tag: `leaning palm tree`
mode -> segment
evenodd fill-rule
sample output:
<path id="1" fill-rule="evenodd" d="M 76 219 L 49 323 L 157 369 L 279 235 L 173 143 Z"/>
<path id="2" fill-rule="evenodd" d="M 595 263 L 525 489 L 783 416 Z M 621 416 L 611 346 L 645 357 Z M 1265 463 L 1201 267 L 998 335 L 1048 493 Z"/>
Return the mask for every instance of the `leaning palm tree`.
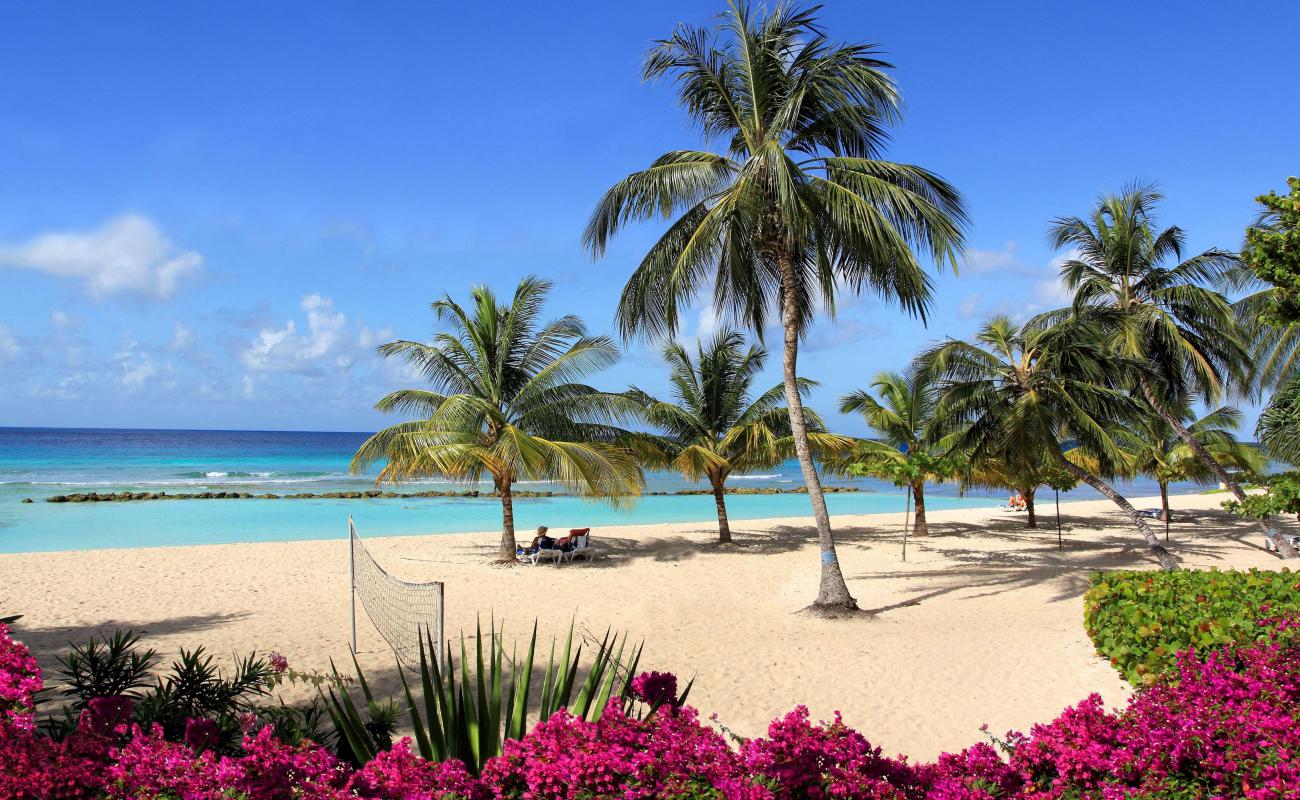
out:
<path id="1" fill-rule="evenodd" d="M 973 462 L 1006 451 L 1040 454 L 1115 503 L 1136 526 L 1162 568 L 1176 569 L 1178 565 L 1137 510 L 1105 480 L 1105 476 L 1122 473 L 1125 454 L 1108 431 L 1140 417 L 1140 405 L 1124 391 L 1113 355 L 1103 345 L 1102 332 L 1083 320 L 1067 320 L 1052 326 L 1018 326 L 1007 317 L 994 317 L 980 329 L 973 343 L 950 340 L 921 355 L 922 364 L 946 382 L 937 415 L 958 432 L 956 446 L 968 452 Z"/>
<path id="2" fill-rule="evenodd" d="M 1206 485 L 1211 484 L 1217 479 L 1178 433 L 1158 415 L 1152 414 L 1140 419 L 1136 427 L 1116 430 L 1118 444 L 1130 455 L 1130 465 L 1134 475 L 1146 475 L 1157 481 L 1160 489 L 1163 520 L 1169 522 L 1170 516 L 1168 488 L 1170 483 L 1176 481 L 1191 481 Z M 1240 424 L 1241 412 L 1233 406 L 1223 406 L 1198 419 L 1194 418 L 1187 404 L 1169 403 L 1170 407 L 1175 407 L 1185 426 L 1203 449 L 1210 453 L 1217 463 L 1250 473 L 1260 473 L 1266 465 L 1266 461 L 1256 448 L 1237 440 L 1234 431 Z"/>
<path id="3" fill-rule="evenodd" d="M 1213 475 L 1242 500 L 1245 494 L 1212 453 L 1198 440 L 1163 398 L 1199 396 L 1214 404 L 1231 385 L 1246 387 L 1250 361 L 1230 302 L 1210 284 L 1220 283 L 1238 263 L 1238 255 L 1214 248 L 1183 259 L 1184 233 L 1176 225 L 1157 231 L 1154 226 L 1155 207 L 1164 198 L 1150 186 L 1136 185 L 1117 195 L 1103 197 L 1089 218 L 1072 217 L 1056 219 L 1049 234 L 1054 247 L 1073 249 L 1074 255 L 1063 262 L 1060 275 L 1074 296 L 1072 313 L 1086 316 L 1104 329 L 1111 347 L 1124 361 L 1142 366 L 1133 376 L 1133 384 L 1165 424 L 1174 431 Z"/>
<path id="4" fill-rule="evenodd" d="M 662 354 L 669 367 L 673 402 L 662 401 L 635 387 L 628 394 L 643 408 L 646 419 L 664 434 L 641 437 L 644 453 L 652 453 L 650 461 L 676 470 L 691 480 L 708 480 L 715 500 L 719 526 L 719 543 L 732 542 L 725 499 L 726 481 L 733 473 L 776 466 L 794 453 L 788 411 L 782 404 L 785 392 L 781 384 L 752 399 L 752 386 L 764 365 L 768 353 L 757 344 L 746 348 L 742 334 L 723 328 L 706 344 L 699 344 L 694 362 L 685 348 L 675 342 L 665 346 Z M 847 449 L 853 440 L 823 432 L 820 421 L 811 410 L 806 410 L 813 431 L 808 434 L 815 448 L 833 452 Z M 816 385 L 803 379 L 799 388 L 805 393 Z"/>
<path id="5" fill-rule="evenodd" d="M 905 470 L 910 479 L 908 483 L 915 503 L 914 534 L 920 536 L 928 535 L 924 488 L 926 483 L 954 478 L 957 471 L 952 468 L 952 435 L 938 435 L 934 417 L 938 402 L 938 385 L 930 373 L 914 365 L 905 373 L 882 372 L 875 377 L 870 386 L 880 397 L 873 396 L 869 390 L 856 390 L 841 398 L 840 411 L 845 414 L 860 413 L 868 424 L 882 439 L 862 439 L 850 455 L 851 461 L 869 473 L 885 475 L 896 471 L 897 466 L 910 466 L 915 468 Z"/>
<path id="6" fill-rule="evenodd" d="M 681 103 L 706 139 L 723 145 L 724 151 L 671 150 L 608 189 L 594 211 L 583 240 L 597 258 L 616 232 L 633 222 L 657 218 L 674 220 L 640 263 L 624 289 L 616 319 L 624 336 L 664 336 L 676 331 L 682 312 L 712 287 L 712 302 L 717 311 L 760 334 L 774 311 L 782 327 L 784 386 L 794 441 L 816 522 L 821 558 L 820 589 L 811 610 L 831 613 L 857 607 L 843 578 L 808 435 L 797 375 L 798 342 L 812 321 L 819 302 L 832 309 L 837 291 L 875 292 L 915 314 L 925 314 L 932 287 L 914 249 L 941 263 L 955 264 L 963 239 L 964 212 L 959 193 L 939 177 L 920 167 L 880 160 L 890 127 L 900 119 L 900 97 L 875 47 L 832 42 L 820 29 L 813 11 L 781 6 L 764 16 L 738 0 L 723 14 L 715 30 L 683 25 L 651 49 L 642 67 L 645 80 L 673 79 Z"/>
<path id="7" fill-rule="evenodd" d="M 401 340 L 379 346 L 379 355 L 402 358 L 423 374 L 433 389 L 405 389 L 389 393 L 376 404 L 378 411 L 415 413 L 420 418 L 388 427 L 369 437 L 354 457 L 350 468 L 356 473 L 382 460 L 380 482 L 435 475 L 473 483 L 489 475 L 502 504 L 503 526 L 497 561 L 514 564 L 516 555 L 512 486 L 519 480 L 555 481 L 581 494 L 614 500 L 639 493 L 644 476 L 626 445 L 626 432 L 615 425 L 634 411 L 625 397 L 597 390 L 578 381 L 615 363 L 619 350 L 607 336 L 590 336 L 579 318 L 570 315 L 545 323 L 539 317 L 551 284 L 530 276 L 520 282 L 509 305 L 503 305 L 487 287 L 474 287 L 468 310 L 447 296 L 431 304 L 437 319 L 448 323 L 451 330 L 435 334 L 432 344 Z"/>

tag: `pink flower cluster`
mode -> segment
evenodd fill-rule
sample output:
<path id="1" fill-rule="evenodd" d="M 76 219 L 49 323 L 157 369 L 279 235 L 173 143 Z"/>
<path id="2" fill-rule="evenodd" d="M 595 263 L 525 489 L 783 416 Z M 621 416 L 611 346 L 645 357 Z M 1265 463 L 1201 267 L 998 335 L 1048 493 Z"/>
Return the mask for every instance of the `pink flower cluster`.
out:
<path id="1" fill-rule="evenodd" d="M 32 703 L 34 693 L 40 690 L 43 684 L 40 668 L 35 659 L 25 647 L 11 641 L 8 625 L 0 622 L 0 725 L 7 727 L 16 727 L 30 730 L 32 723 Z"/>
<path id="2" fill-rule="evenodd" d="M 249 800 L 369 798 L 375 800 L 648 800 L 652 798 L 748 800 L 1150 800 L 1158 798 L 1277 800 L 1300 797 L 1300 640 L 1293 639 L 1219 652 L 1202 660 L 1185 653 L 1174 679 L 1139 689 L 1124 710 L 1107 711 L 1095 695 L 1025 734 L 1011 733 L 996 746 L 981 743 L 922 765 L 887 756 L 839 719 L 814 725 L 802 706 L 770 724 L 766 737 L 743 741 L 735 749 L 690 708 L 662 708 L 644 720 L 623 713 L 615 700 L 597 723 L 560 713 L 540 724 L 522 740 L 507 742 L 502 756 L 489 760 L 480 776 L 472 776 L 460 762 L 432 763 L 415 756 L 407 739 L 355 771 L 314 742 L 291 746 L 277 740 L 269 726 L 244 738 L 239 756 L 218 756 L 208 748 L 214 731 L 201 719 L 186 727 L 184 742 L 168 742 L 158 727 L 146 731 L 130 722 L 130 703 L 123 698 L 102 698 L 87 706 L 75 732 L 58 743 L 37 733 L 32 724 L 32 693 L 41 688 L 40 674 L 26 649 L 0 630 L 0 800 L 162 797 L 195 800 L 243 797 Z M 668 683 L 662 676 L 641 682 L 646 696 Z"/>
<path id="3" fill-rule="evenodd" d="M 632 679 L 631 688 L 633 695 L 644 702 L 654 705 L 675 704 L 677 697 L 677 677 L 671 673 L 649 672 L 643 672 Z"/>

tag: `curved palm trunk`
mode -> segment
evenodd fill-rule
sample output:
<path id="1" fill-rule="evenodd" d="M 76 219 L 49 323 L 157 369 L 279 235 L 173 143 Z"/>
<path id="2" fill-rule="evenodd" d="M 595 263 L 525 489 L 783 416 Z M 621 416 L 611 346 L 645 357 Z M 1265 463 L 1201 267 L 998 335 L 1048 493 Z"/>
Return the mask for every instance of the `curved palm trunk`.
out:
<path id="1" fill-rule="evenodd" d="M 1021 489 L 1020 492 L 1025 501 L 1028 516 L 1027 521 L 1027 528 L 1032 529 L 1037 529 L 1035 501 L 1036 486 L 1028 489 Z"/>
<path id="2" fill-rule="evenodd" d="M 796 452 L 812 507 L 817 529 L 821 568 L 818 594 L 812 608 L 825 611 L 858 610 L 856 602 L 849 592 L 838 561 L 836 548 L 822 487 L 812 459 L 808 440 L 806 421 L 797 381 L 798 328 L 797 324 L 796 281 L 793 260 L 788 253 L 780 252 L 778 247 L 776 259 L 780 270 L 781 284 L 781 314 L 784 332 L 783 362 L 783 379 L 792 433 Z"/>
<path id="3" fill-rule="evenodd" d="M 1192 450 L 1197 457 L 1234 496 L 1240 502 L 1245 502 L 1246 495 L 1239 485 L 1196 438 L 1177 416 L 1169 411 L 1160 401 L 1146 377 L 1140 377 L 1139 381 L 1144 397 L 1160 417 L 1176 431 L 1178 435 Z M 1289 542 L 1285 536 L 1276 536 L 1267 521 L 1260 521 L 1260 526 L 1266 538 L 1270 539 L 1283 558 L 1293 558 L 1300 557 L 1300 553 Z"/>
<path id="4" fill-rule="evenodd" d="M 732 541 L 725 501 L 725 489 L 722 481 L 711 481 L 717 512 L 719 527 L 719 543 L 725 544 Z"/>
<path id="5" fill-rule="evenodd" d="M 1077 479 L 1087 484 L 1116 504 L 1130 519 L 1139 530 L 1163 570 L 1175 570 L 1179 568 L 1177 562 L 1162 544 L 1146 522 L 1128 500 L 1121 495 L 1104 481 L 1071 462 L 1060 452 L 1059 445 L 1053 451 L 1058 462 L 1063 468 Z"/>
<path id="6" fill-rule="evenodd" d="M 915 502 L 915 513 L 913 531 L 914 535 L 919 536 L 926 536 L 929 534 L 926 513 L 924 494 L 924 481 L 916 481 L 913 485 L 913 494 Z"/>
<path id="7" fill-rule="evenodd" d="M 501 500 L 503 517 L 503 529 L 496 563 L 509 564 L 517 563 L 512 491 L 509 482 L 503 483 L 498 481 L 497 485 Z"/>

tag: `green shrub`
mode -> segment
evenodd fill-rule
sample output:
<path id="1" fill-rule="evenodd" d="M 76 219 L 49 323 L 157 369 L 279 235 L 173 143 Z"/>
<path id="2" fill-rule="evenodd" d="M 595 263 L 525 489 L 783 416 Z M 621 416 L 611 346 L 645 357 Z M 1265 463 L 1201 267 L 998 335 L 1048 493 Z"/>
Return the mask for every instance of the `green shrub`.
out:
<path id="1" fill-rule="evenodd" d="M 1246 572 L 1232 571 L 1112 572 L 1095 574 L 1085 598 L 1085 627 L 1099 654 L 1106 658 L 1134 685 L 1151 681 L 1174 664 L 1177 654 L 1190 648 L 1201 654 L 1228 644 L 1267 640 L 1267 633 L 1256 624 L 1261 618 L 1300 613 L 1300 575 L 1285 568 L 1278 572 L 1252 569 Z"/>

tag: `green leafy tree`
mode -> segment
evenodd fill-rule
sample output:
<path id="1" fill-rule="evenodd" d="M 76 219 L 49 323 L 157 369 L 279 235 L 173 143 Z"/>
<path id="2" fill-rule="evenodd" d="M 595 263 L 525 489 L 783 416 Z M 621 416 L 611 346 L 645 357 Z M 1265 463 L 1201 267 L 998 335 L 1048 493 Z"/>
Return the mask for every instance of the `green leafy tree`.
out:
<path id="1" fill-rule="evenodd" d="M 1146 475 L 1156 480 L 1160 488 L 1163 520 L 1170 520 L 1168 489 L 1170 482 L 1191 481 L 1202 484 L 1215 483 L 1215 476 L 1175 431 L 1156 414 L 1141 418 L 1137 426 L 1116 431 L 1116 437 L 1121 447 L 1129 454 L 1132 474 Z M 1259 473 L 1266 467 L 1266 461 L 1254 447 L 1237 440 L 1234 431 L 1240 425 L 1241 412 L 1232 406 L 1220 407 L 1197 420 L 1184 403 L 1179 412 L 1187 428 L 1205 450 L 1209 451 L 1218 463 L 1251 474 Z"/>
<path id="2" fill-rule="evenodd" d="M 845 414 L 860 413 L 868 425 L 880 436 L 879 440 L 865 439 L 860 441 L 851 453 L 851 471 L 891 480 L 910 488 L 915 502 L 915 535 L 929 535 L 925 499 L 926 482 L 940 482 L 954 477 L 958 471 L 950 454 L 951 436 L 937 436 L 934 417 L 938 401 L 938 386 L 929 373 L 914 366 L 905 373 L 882 372 L 875 377 L 868 390 L 857 390 L 842 397 L 840 411 Z"/>
<path id="3" fill-rule="evenodd" d="M 759 345 L 746 348 L 742 334 L 724 328 L 706 344 L 700 343 L 694 362 L 684 347 L 673 342 L 664 347 L 663 356 L 669 367 L 673 402 L 664 402 L 635 387 L 629 394 L 644 410 L 645 418 L 664 434 L 642 438 L 652 462 L 676 470 L 690 480 L 708 480 L 716 503 L 720 543 L 732 542 L 725 500 L 726 481 L 731 474 L 776 466 L 794 453 L 788 412 L 784 405 L 784 386 L 777 385 L 753 399 L 751 391 L 768 355 Z M 851 447 L 852 439 L 825 433 L 819 417 L 806 408 L 813 448 L 834 453 Z M 816 385 L 801 379 L 800 388 L 804 394 Z"/>
<path id="4" fill-rule="evenodd" d="M 837 293 L 871 291 L 896 302 L 915 315 L 926 312 L 932 287 L 916 251 L 940 263 L 955 263 L 963 238 L 964 211 L 959 193 L 939 177 L 922 167 L 880 160 L 891 128 L 900 118 L 900 96 L 873 46 L 832 42 L 820 29 L 813 11 L 783 5 L 764 15 L 736 1 L 713 29 L 683 25 L 649 51 L 642 70 L 645 80 L 673 79 L 682 105 L 707 141 L 721 143 L 725 151 L 674 150 L 615 184 L 597 204 L 584 236 L 588 248 L 598 258 L 617 231 L 638 220 L 671 219 L 668 230 L 652 245 L 624 289 L 616 318 L 624 335 L 668 336 L 677 329 L 681 313 L 712 287 L 712 303 L 720 311 L 761 335 L 773 311 L 781 326 L 784 387 L 794 441 L 817 526 L 821 564 L 819 592 L 811 610 L 830 613 L 857 608 L 843 577 L 809 438 L 797 374 L 798 345 L 821 303 L 832 309 Z"/>
<path id="5" fill-rule="evenodd" d="M 1258 440 L 1268 454 L 1275 458 L 1294 465 L 1300 464 L 1300 379 L 1294 379 L 1277 390 L 1259 417 L 1255 432 Z"/>
<path id="6" fill-rule="evenodd" d="M 1185 235 L 1176 225 L 1157 231 L 1153 224 L 1157 204 L 1164 198 L 1150 186 L 1137 185 L 1115 195 L 1103 196 L 1089 218 L 1069 217 L 1055 220 L 1049 237 L 1056 248 L 1072 248 L 1073 255 L 1062 263 L 1061 278 L 1074 294 L 1072 313 L 1085 317 L 1105 332 L 1110 350 L 1133 367 L 1129 378 L 1157 415 L 1174 431 L 1213 475 L 1240 499 L 1245 494 L 1224 467 L 1187 427 L 1164 398 L 1198 396 L 1215 403 L 1230 383 L 1245 387 L 1250 361 L 1230 303 L 1212 284 L 1219 283 L 1239 262 L 1234 254 L 1214 248 L 1183 259 Z"/>
<path id="7" fill-rule="evenodd" d="M 1269 302 L 1262 321 L 1271 326 L 1284 328 L 1300 321 L 1300 178 L 1292 176 L 1287 179 L 1289 193 L 1282 195 L 1272 191 L 1256 198 L 1263 209 L 1255 224 L 1247 229 L 1241 259 L 1258 279 L 1274 287 L 1268 296 Z"/>
<path id="8" fill-rule="evenodd" d="M 1071 319 L 1049 326 L 1017 326 L 1010 318 L 998 316 L 985 323 L 972 342 L 950 340 L 921 355 L 922 363 L 946 382 L 937 415 L 960 431 L 955 444 L 977 462 L 1010 451 L 1045 454 L 1066 472 L 1111 500 L 1134 523 L 1163 569 L 1177 569 L 1177 564 L 1138 511 L 1102 477 L 1118 473 L 1125 455 L 1109 431 L 1140 416 L 1141 409 L 1123 388 L 1113 355 L 1104 347 L 1102 332 L 1086 321 Z M 1086 454 L 1091 470 L 1080 464 Z"/>
<path id="9" fill-rule="evenodd" d="M 613 500 L 639 494 L 644 478 L 618 421 L 634 417 L 635 407 L 626 397 L 598 390 L 579 381 L 614 364 L 620 354 L 609 337 L 589 335 L 580 319 L 571 315 L 543 323 L 540 315 L 551 284 L 530 276 L 519 283 L 510 304 L 498 304 L 495 294 L 485 287 L 473 288 L 468 310 L 447 296 L 431 305 L 438 320 L 448 323 L 451 330 L 437 333 L 431 344 L 401 339 L 378 347 L 381 356 L 402 358 L 422 373 L 433 389 L 404 389 L 388 394 L 375 405 L 379 411 L 415 413 L 419 418 L 379 430 L 360 447 L 350 466 L 355 473 L 383 461 L 379 481 L 438 476 L 474 483 L 489 475 L 502 504 L 503 527 L 497 561 L 514 564 L 516 551 L 512 487 L 519 480 L 552 480 L 582 494 Z"/>

